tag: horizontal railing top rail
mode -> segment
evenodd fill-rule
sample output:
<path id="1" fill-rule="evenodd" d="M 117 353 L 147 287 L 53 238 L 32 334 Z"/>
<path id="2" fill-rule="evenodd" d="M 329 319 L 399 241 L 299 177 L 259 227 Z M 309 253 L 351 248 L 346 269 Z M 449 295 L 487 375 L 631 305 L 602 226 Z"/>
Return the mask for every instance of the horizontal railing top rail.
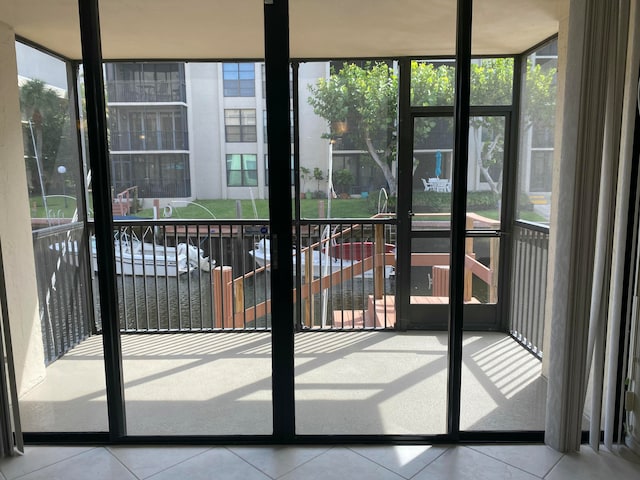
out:
<path id="1" fill-rule="evenodd" d="M 550 230 L 549 225 L 540 223 L 522 220 L 515 220 L 515 226 L 530 230 L 537 231 L 537 232 L 549 234 Z"/>
<path id="2" fill-rule="evenodd" d="M 257 226 L 270 225 L 270 219 L 186 219 L 173 218 L 160 218 L 154 219 L 150 218 L 120 219 L 114 219 L 114 225 L 125 226 L 199 226 L 218 225 Z M 370 225 L 387 225 L 395 223 L 395 219 L 389 218 L 336 218 L 332 219 L 302 219 L 292 224 L 293 227 L 297 223 L 304 225 L 310 224 L 326 226 L 327 225 L 334 226 L 343 224 L 347 225 L 364 223 Z M 87 222 L 91 224 L 96 222 L 92 219 Z"/>
<path id="3" fill-rule="evenodd" d="M 304 218 L 298 221 L 299 223 L 305 225 L 307 224 L 336 226 L 341 224 L 348 225 L 358 224 L 379 225 L 386 225 L 395 223 L 395 218 L 389 218 L 375 217 L 371 218 L 367 217 L 368 218 L 321 218 L 317 219 L 311 218 Z"/>
<path id="4" fill-rule="evenodd" d="M 34 240 L 51 236 L 58 235 L 58 234 L 72 231 L 81 230 L 84 226 L 84 222 L 77 221 L 75 222 L 70 222 L 62 224 L 47 226 L 32 231 L 32 236 L 33 240 Z"/>

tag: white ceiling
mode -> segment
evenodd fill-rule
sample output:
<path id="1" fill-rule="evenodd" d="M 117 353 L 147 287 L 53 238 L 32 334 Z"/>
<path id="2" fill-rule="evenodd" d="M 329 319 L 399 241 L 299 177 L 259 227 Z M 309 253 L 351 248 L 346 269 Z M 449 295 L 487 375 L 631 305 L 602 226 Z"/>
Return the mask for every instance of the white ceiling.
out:
<path id="1" fill-rule="evenodd" d="M 262 58 L 264 54 L 263 9 L 265 0 L 100 0 L 102 47 L 104 59 L 187 59 Z M 453 55 L 455 48 L 455 0 L 290 0 L 290 54 L 292 58 L 388 57 L 408 55 Z M 559 16 L 568 0 L 474 0 L 473 54 L 497 54 L 520 53 L 557 32 Z M 81 58 L 77 0 L 0 0 L 0 21 L 12 27 L 16 34 L 72 59 Z"/>

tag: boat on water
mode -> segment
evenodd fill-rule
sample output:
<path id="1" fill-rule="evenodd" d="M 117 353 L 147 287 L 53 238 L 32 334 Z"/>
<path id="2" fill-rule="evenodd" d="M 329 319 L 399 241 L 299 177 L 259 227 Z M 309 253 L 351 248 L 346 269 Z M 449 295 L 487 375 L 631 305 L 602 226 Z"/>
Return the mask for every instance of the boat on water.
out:
<path id="1" fill-rule="evenodd" d="M 374 255 L 374 242 L 348 242 L 344 243 L 330 243 L 322 252 L 317 249 L 312 249 L 313 278 L 329 275 L 352 266 Z M 261 239 L 249 253 L 259 267 L 264 267 L 270 264 L 270 239 Z M 384 265 L 384 276 L 388 278 L 395 275 L 395 268 L 391 265 Z M 384 253 L 395 253 L 395 244 L 384 244 Z M 301 257 L 302 274 L 304 275 L 307 255 L 303 253 Z M 373 278 L 373 268 L 364 272 L 364 278 Z M 297 256 L 294 250 L 293 255 L 293 262 L 295 267 L 297 260 Z M 363 275 L 354 275 L 355 279 Z"/>
<path id="2" fill-rule="evenodd" d="M 204 256 L 203 250 L 187 243 L 180 243 L 174 247 L 145 242 L 127 235 L 115 235 L 114 242 L 116 274 L 120 275 L 166 277 L 175 277 L 199 269 L 205 271 L 210 271 L 216 262 Z M 61 255 L 66 261 L 76 265 L 80 264 L 78 258 L 80 251 L 77 241 L 56 242 L 48 247 Z M 91 236 L 91 261 L 94 272 L 98 269 L 97 255 L 95 237 Z"/>

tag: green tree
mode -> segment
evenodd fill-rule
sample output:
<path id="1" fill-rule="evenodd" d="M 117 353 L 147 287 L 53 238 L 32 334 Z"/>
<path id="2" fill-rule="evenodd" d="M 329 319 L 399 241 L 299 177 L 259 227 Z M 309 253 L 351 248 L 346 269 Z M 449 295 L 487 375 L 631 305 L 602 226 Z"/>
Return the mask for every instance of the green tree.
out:
<path id="1" fill-rule="evenodd" d="M 395 123 L 397 115 L 397 78 L 392 69 L 383 63 L 368 64 L 363 68 L 356 65 L 345 63 L 339 71 L 332 70 L 329 79 L 319 79 L 315 86 L 310 86 L 311 95 L 308 99 L 316 114 L 327 120 L 330 130 L 325 136 L 333 139 L 339 136 L 347 137 L 357 148 L 367 151 L 375 163 L 382 171 L 394 195 L 396 190 L 395 170 L 392 165 L 396 158 L 395 131 Z"/>
<path id="2" fill-rule="evenodd" d="M 327 120 L 330 131 L 324 135 L 329 138 L 343 137 L 348 140 L 350 148 L 366 151 L 383 173 L 392 196 L 397 195 L 397 180 L 395 176 L 398 85 L 397 76 L 393 68 L 384 63 L 367 63 L 364 67 L 346 63 L 337 71 L 333 68 L 328 79 L 319 79 L 316 84 L 309 87 L 311 94 L 308 100 L 316 114 Z M 471 65 L 471 105 L 509 105 L 512 100 L 513 58 L 501 58 L 484 60 Z M 433 106 L 454 105 L 455 68 L 451 66 L 413 61 L 411 67 L 411 104 L 415 106 Z M 493 178 L 492 172 L 501 172 L 504 146 L 504 120 L 500 117 L 473 117 L 470 125 L 476 151 L 476 157 L 481 174 L 495 193 L 501 190 L 501 173 L 497 174 L 499 178 Z M 532 92 L 522 110 L 526 113 L 524 128 L 530 128 L 534 121 L 553 115 L 555 100 L 555 70 L 544 71 L 538 67 L 527 69 L 526 81 Z M 436 123 L 425 121 L 418 124 L 415 134 L 418 142 L 424 142 Z"/>
<path id="3" fill-rule="evenodd" d="M 61 97 L 41 80 L 33 79 L 23 84 L 20 88 L 20 103 L 23 120 L 27 122 L 27 134 L 25 140 L 25 151 L 32 152 L 43 172 L 45 187 L 54 178 L 59 153 L 64 146 L 61 141 L 65 132 L 69 130 L 69 104 L 68 99 Z M 39 187 L 40 181 L 30 181 L 31 185 Z M 37 171 L 30 167 L 31 175 L 37 175 Z M 41 192 L 44 196 L 47 192 Z"/>

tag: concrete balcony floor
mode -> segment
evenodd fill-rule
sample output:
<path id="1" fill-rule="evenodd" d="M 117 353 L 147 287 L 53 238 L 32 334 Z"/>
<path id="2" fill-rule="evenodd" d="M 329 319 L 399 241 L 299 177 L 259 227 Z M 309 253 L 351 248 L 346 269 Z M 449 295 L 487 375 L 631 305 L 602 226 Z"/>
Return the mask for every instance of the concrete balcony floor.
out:
<path id="1" fill-rule="evenodd" d="M 437 434 L 446 432 L 447 352 L 447 334 L 443 332 L 387 332 L 383 331 L 317 332 L 298 333 L 295 338 L 296 432 L 302 434 Z M 272 434 L 271 375 L 271 334 L 266 332 L 185 334 L 122 335 L 122 344 L 128 435 L 191 435 Z M 541 362 L 503 333 L 483 332 L 464 334 L 461 423 L 462 430 L 545 430 L 546 382 L 541 375 Z M 107 414 L 102 345 L 102 337 L 96 336 L 88 339 L 48 367 L 44 381 L 22 396 L 20 404 L 24 432 L 46 432 L 107 431 Z"/>

